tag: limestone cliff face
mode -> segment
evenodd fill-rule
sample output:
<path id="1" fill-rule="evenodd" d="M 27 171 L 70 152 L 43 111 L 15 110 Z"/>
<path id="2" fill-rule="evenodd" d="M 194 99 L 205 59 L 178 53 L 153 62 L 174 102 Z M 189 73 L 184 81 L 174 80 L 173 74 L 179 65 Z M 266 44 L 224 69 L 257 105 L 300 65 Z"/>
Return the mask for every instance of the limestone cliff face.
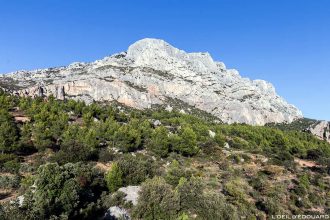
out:
<path id="1" fill-rule="evenodd" d="M 324 140 L 330 143 L 330 122 L 326 121 L 319 121 L 309 127 L 307 130 L 317 137 L 322 140 Z"/>
<path id="2" fill-rule="evenodd" d="M 210 113 L 227 123 L 244 123 L 256 125 L 261 125 L 271 122 L 289 122 L 302 117 L 302 113 L 295 107 L 276 94 L 274 87 L 268 82 L 261 80 L 251 80 L 241 77 L 235 69 L 227 69 L 222 62 L 215 62 L 208 53 L 187 53 L 174 47 L 162 40 L 154 39 L 143 39 L 130 46 L 127 52 L 120 53 L 91 63 L 73 63 L 67 67 L 53 68 L 31 71 L 21 71 L 0 76 L 0 87 L 19 95 L 34 96 L 48 96 L 52 94 L 59 99 L 71 98 L 83 100 L 87 102 L 98 101 L 117 101 L 131 107 L 142 109 L 149 108 L 156 104 L 166 104 L 170 98 L 180 100 L 190 106 Z"/>

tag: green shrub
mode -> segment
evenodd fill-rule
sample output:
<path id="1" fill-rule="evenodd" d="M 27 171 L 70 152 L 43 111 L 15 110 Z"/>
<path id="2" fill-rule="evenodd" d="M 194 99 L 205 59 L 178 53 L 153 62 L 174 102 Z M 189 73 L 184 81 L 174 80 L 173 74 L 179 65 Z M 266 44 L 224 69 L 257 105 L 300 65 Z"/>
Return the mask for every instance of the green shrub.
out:
<path id="1" fill-rule="evenodd" d="M 29 187 L 30 187 L 34 184 L 35 178 L 35 177 L 31 175 L 28 175 L 24 177 L 21 181 L 21 187 L 24 191 L 29 189 Z"/>
<path id="2" fill-rule="evenodd" d="M 169 167 L 167 172 L 165 176 L 165 181 L 173 186 L 174 186 L 178 185 L 179 181 L 182 177 L 189 179 L 191 177 L 191 173 L 187 171 L 185 167 L 181 166 L 177 160 L 173 160 Z"/>
<path id="3" fill-rule="evenodd" d="M 214 138 L 215 142 L 221 147 L 223 147 L 225 145 L 226 139 L 226 138 L 222 133 L 218 132 L 217 132 Z"/>
<path id="4" fill-rule="evenodd" d="M 298 185 L 294 188 L 294 192 L 299 196 L 304 196 L 306 195 L 308 191 L 305 186 L 304 186 L 300 184 Z"/>
<path id="5" fill-rule="evenodd" d="M 311 188 L 310 187 L 310 185 L 309 176 L 306 174 L 304 174 L 300 176 L 299 179 L 299 184 L 306 188 L 307 189 Z"/>
<path id="6" fill-rule="evenodd" d="M 32 136 L 34 146 L 40 151 L 42 151 L 46 149 L 46 148 L 50 148 L 53 147 L 54 142 L 53 142 L 48 126 L 47 128 L 48 123 L 46 122 L 39 121 L 35 123 L 33 127 Z"/>
<path id="7" fill-rule="evenodd" d="M 61 216 L 66 216 L 70 219 L 81 219 L 85 212 L 99 196 L 103 186 L 102 182 L 99 182 L 101 175 L 95 172 L 88 166 L 80 164 L 71 164 L 69 163 L 63 166 L 54 163 L 50 163 L 39 167 L 34 183 L 36 186 L 33 192 L 29 189 L 24 195 L 25 201 L 21 210 L 25 210 L 29 213 L 34 213 L 36 219 L 44 219 L 57 218 Z M 77 212 L 76 210 L 81 210 L 81 212 Z"/>
<path id="8" fill-rule="evenodd" d="M 7 162 L 12 160 L 17 159 L 17 156 L 13 154 L 0 154 L 0 166 Z"/>
<path id="9" fill-rule="evenodd" d="M 231 205 L 227 204 L 223 196 L 218 193 L 213 191 L 211 192 L 205 193 L 205 186 L 201 179 L 196 178 L 192 178 L 188 180 L 184 178 L 181 178 L 176 190 L 178 192 L 180 200 L 180 206 L 181 210 L 187 213 L 195 214 L 201 219 L 238 219 L 237 210 Z"/>
<path id="10" fill-rule="evenodd" d="M 102 162 L 106 163 L 111 161 L 114 160 L 115 156 L 114 152 L 111 150 L 107 148 L 103 149 L 101 149 L 98 154 L 98 159 L 101 163 Z"/>
<path id="11" fill-rule="evenodd" d="M 241 155 L 235 154 L 231 154 L 228 158 L 228 159 L 233 161 L 233 162 L 237 164 L 241 163 L 241 159 L 243 159 L 239 156 Z"/>
<path id="12" fill-rule="evenodd" d="M 169 133 L 167 129 L 165 127 L 161 126 L 159 127 L 157 127 L 153 132 L 150 139 L 149 145 L 148 145 L 151 151 L 152 151 L 156 154 L 161 157 L 165 157 L 169 155 L 168 154 L 170 150 L 170 145 L 169 136 L 168 138 Z"/>
<path id="13" fill-rule="evenodd" d="M 17 175 L 10 176 L 6 175 L 1 175 L 0 178 L 0 188 L 7 189 L 11 189 L 15 188 L 13 189 L 19 188 L 21 179 L 21 177 Z"/>
<path id="14" fill-rule="evenodd" d="M 170 137 L 172 148 L 175 151 L 185 156 L 192 156 L 198 153 L 199 149 L 199 147 L 197 145 L 197 137 L 194 131 L 189 127 L 185 127 L 180 131 L 179 135 L 171 135 Z"/>
<path id="15" fill-rule="evenodd" d="M 136 129 L 129 125 L 123 125 L 116 131 L 114 139 L 117 147 L 122 151 L 125 152 L 132 152 L 140 148 L 141 146 L 142 141 L 140 132 Z"/>
<path id="16" fill-rule="evenodd" d="M 142 184 L 140 193 L 139 194 L 138 203 L 133 212 L 133 216 L 138 219 L 152 220 L 153 219 L 175 219 L 177 216 L 179 209 L 180 211 L 180 206 L 178 194 L 172 189 L 171 185 L 167 184 L 165 180 L 160 177 L 156 177 Z"/>
<path id="17" fill-rule="evenodd" d="M 260 192 L 264 191 L 265 190 L 269 187 L 269 182 L 268 184 L 267 176 L 264 174 L 258 173 L 257 177 L 252 178 L 249 182 L 250 185 L 256 190 Z"/>
<path id="18" fill-rule="evenodd" d="M 14 121 L 13 117 L 9 114 L 7 110 L 3 109 L 0 108 L 0 152 L 3 154 L 8 152 L 12 152 L 17 149 L 18 145 L 17 146 L 18 136 L 18 128 Z"/>
<path id="19" fill-rule="evenodd" d="M 271 198 L 266 198 L 265 201 L 259 201 L 256 203 L 256 207 L 260 210 L 264 211 L 267 215 L 278 215 L 283 214 L 281 215 L 288 214 L 282 206 L 280 201 L 275 200 L 277 199 Z"/>
<path id="20" fill-rule="evenodd" d="M 237 137 L 232 138 L 234 139 L 228 141 L 229 145 L 234 148 L 239 149 L 248 149 L 250 148 L 249 143 L 245 140 L 241 138 Z"/>
<path id="21" fill-rule="evenodd" d="M 131 185 L 138 185 L 144 181 L 148 178 L 152 178 L 155 174 L 155 164 L 153 160 L 148 157 L 139 154 L 135 156 L 128 154 L 118 158 L 117 164 L 122 172 L 122 176 L 123 184 L 124 186 Z"/>
<path id="22" fill-rule="evenodd" d="M 115 164 L 112 164 L 111 170 L 108 171 L 105 175 L 105 180 L 107 184 L 107 186 L 110 192 L 114 192 L 118 190 L 123 184 L 123 182 L 122 178 L 123 174 L 120 168 L 117 163 L 113 163 Z"/>
<path id="23" fill-rule="evenodd" d="M 103 192 L 101 196 L 101 203 L 104 209 L 108 209 L 109 207 L 116 206 L 124 206 L 125 202 L 125 200 L 126 194 L 124 192 L 118 191 L 114 193 L 107 193 Z"/>
<path id="24" fill-rule="evenodd" d="M 89 128 L 82 128 L 76 125 L 71 125 L 63 134 L 61 138 L 62 141 L 60 146 L 61 146 L 60 150 L 54 158 L 56 162 L 63 164 L 70 162 L 76 162 L 89 160 L 95 158 L 97 153 L 96 149 L 100 143 L 96 133 L 93 129 L 93 127 Z"/>
<path id="25" fill-rule="evenodd" d="M 20 167 L 20 163 L 16 160 L 13 160 L 5 162 L 3 166 L 3 170 L 6 172 L 15 173 L 19 173 Z"/>
<path id="26" fill-rule="evenodd" d="M 232 197 L 233 197 L 233 200 L 239 202 L 246 201 L 247 197 L 246 191 L 248 190 L 248 186 L 244 181 L 243 179 L 237 178 L 229 181 L 224 185 L 224 189 L 226 193 Z"/>

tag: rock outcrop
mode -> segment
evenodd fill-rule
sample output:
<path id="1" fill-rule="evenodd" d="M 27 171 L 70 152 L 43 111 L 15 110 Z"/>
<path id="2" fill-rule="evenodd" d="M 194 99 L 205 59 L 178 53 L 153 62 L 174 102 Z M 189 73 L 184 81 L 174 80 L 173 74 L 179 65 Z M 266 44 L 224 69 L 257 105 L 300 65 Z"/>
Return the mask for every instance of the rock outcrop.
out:
<path id="1" fill-rule="evenodd" d="M 113 206 L 109 208 L 102 219 L 105 220 L 131 220 L 131 218 L 129 214 L 126 209 L 121 208 L 117 206 Z"/>
<path id="2" fill-rule="evenodd" d="M 330 143 L 330 122 L 326 121 L 319 121 L 309 127 L 307 130 L 311 133 L 317 137 L 322 140 L 324 140 Z"/>
<path id="3" fill-rule="evenodd" d="M 141 187 L 139 186 L 129 186 L 125 187 L 119 188 L 119 190 L 117 190 L 126 194 L 125 198 L 124 198 L 126 202 L 130 202 L 134 205 L 137 205 L 139 194 Z"/>
<path id="4" fill-rule="evenodd" d="M 278 123 L 283 122 L 289 122 L 302 117 L 302 113 L 295 107 L 276 94 L 274 87 L 268 82 L 261 80 L 251 80 L 241 77 L 236 69 L 227 69 L 222 62 L 215 62 L 208 53 L 187 53 L 174 47 L 162 40 L 154 39 L 143 39 L 130 46 L 127 52 L 120 53 L 91 63 L 74 63 L 66 67 L 53 68 L 31 71 L 20 71 L 0 76 L 0 87 L 15 94 L 34 97 L 52 95 L 59 99 L 71 98 L 83 100 L 89 103 L 93 101 L 116 101 L 131 107 L 141 109 L 150 108 L 155 105 L 171 105 L 171 100 L 179 100 L 189 106 L 209 113 L 228 123 L 236 122 L 257 125 L 262 125 L 272 122 Z"/>

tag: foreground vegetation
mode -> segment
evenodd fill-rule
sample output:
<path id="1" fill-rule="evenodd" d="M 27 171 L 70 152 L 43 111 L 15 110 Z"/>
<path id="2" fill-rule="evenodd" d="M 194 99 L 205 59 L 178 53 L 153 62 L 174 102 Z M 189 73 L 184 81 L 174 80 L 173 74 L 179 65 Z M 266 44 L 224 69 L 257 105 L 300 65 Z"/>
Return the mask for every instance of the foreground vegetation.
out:
<path id="1" fill-rule="evenodd" d="M 248 219 L 264 219 L 271 214 L 322 214 L 330 212 L 330 145 L 306 133 L 295 130 L 280 130 L 276 128 L 235 124 L 231 125 L 219 124 L 210 119 L 180 113 L 175 110 L 169 112 L 160 108 L 151 110 L 139 111 L 116 105 L 93 104 L 89 105 L 71 100 L 57 101 L 51 97 L 46 100 L 16 97 L 0 92 L 0 197 L 1 201 L 0 219 L 92 219 L 101 218 L 110 207 L 117 206 L 127 210 L 133 219 L 238 219 L 244 217 Z M 126 186 L 141 186 L 136 206 L 124 199 L 125 194 L 117 190 Z"/>

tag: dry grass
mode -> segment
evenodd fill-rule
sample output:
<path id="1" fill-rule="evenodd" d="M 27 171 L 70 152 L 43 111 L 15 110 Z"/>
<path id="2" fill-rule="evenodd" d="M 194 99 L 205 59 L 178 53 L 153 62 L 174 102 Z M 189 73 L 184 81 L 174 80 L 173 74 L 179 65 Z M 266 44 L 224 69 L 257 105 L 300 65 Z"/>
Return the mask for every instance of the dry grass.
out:
<path id="1" fill-rule="evenodd" d="M 16 191 L 11 190 L 7 189 L 0 189 L 0 204 L 3 203 L 13 200 L 18 196 L 16 195 L 18 195 Z"/>
<path id="2" fill-rule="evenodd" d="M 17 123 L 22 123 L 29 122 L 30 120 L 30 118 L 26 116 L 26 114 L 22 111 L 17 108 L 10 112 L 11 114 L 14 118 Z"/>
<path id="3" fill-rule="evenodd" d="M 294 159 L 294 160 L 298 165 L 302 167 L 307 167 L 309 168 L 314 167 L 320 167 L 320 165 L 319 165 L 313 161 L 305 160 L 297 158 Z"/>
<path id="4" fill-rule="evenodd" d="M 101 170 L 102 171 L 106 172 L 110 170 L 112 166 L 112 163 L 106 163 L 96 162 L 95 166 L 94 167 Z"/>

